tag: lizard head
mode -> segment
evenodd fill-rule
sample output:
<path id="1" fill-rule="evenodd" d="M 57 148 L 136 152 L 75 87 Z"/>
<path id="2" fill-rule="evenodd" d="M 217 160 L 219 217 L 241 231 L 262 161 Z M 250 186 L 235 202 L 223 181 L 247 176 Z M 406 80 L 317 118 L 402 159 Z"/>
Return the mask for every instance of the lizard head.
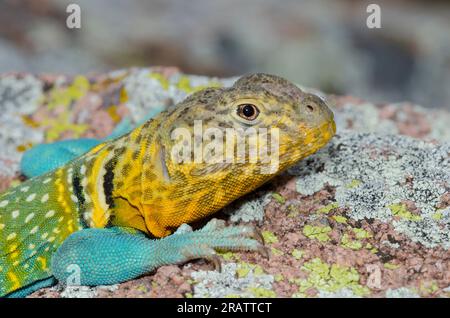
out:
<path id="1" fill-rule="evenodd" d="M 324 101 L 315 95 L 304 92 L 295 85 L 280 77 L 263 74 L 253 74 L 241 78 L 230 88 L 208 88 L 191 95 L 175 107 L 160 114 L 155 120 L 153 126 L 157 132 L 155 145 L 147 165 L 143 167 L 144 175 L 157 175 L 157 178 L 143 179 L 143 203 L 152 207 L 146 215 L 147 226 L 154 235 L 163 236 L 171 232 L 166 228 L 175 228 L 183 223 L 200 219 L 218 210 L 230 202 L 258 187 L 275 175 L 324 146 L 334 135 L 336 128 L 332 113 Z M 158 199 L 155 203 L 155 188 L 158 192 Z"/>
<path id="2" fill-rule="evenodd" d="M 172 163 L 182 163 L 178 168 L 173 166 L 174 171 L 180 169 L 193 176 L 217 173 L 232 172 L 239 174 L 264 174 L 273 175 L 323 147 L 334 135 L 336 128 L 333 114 L 323 99 L 314 94 L 306 93 L 290 82 L 280 77 L 266 74 L 252 74 L 241 78 L 230 88 L 209 88 L 193 94 L 175 108 L 167 113 L 163 131 L 168 132 L 162 138 L 170 150 Z"/>

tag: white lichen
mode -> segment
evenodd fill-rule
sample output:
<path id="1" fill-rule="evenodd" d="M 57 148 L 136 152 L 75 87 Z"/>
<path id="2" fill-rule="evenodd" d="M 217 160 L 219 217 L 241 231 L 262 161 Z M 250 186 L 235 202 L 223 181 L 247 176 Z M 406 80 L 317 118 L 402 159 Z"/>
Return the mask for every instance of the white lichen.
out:
<path id="1" fill-rule="evenodd" d="M 235 263 L 227 263 L 229 264 L 224 264 L 221 272 L 215 271 L 200 271 L 194 272 L 190 275 L 194 280 L 194 292 L 193 296 L 197 298 L 211 298 L 234 297 L 255 297 L 254 289 L 258 290 L 271 291 L 274 280 L 274 276 L 262 273 L 258 274 L 252 269 L 249 269 L 243 277 L 239 277 L 238 272 L 240 265 Z"/>
<path id="2" fill-rule="evenodd" d="M 118 284 L 114 285 L 101 285 L 93 287 L 91 286 L 57 286 L 57 288 L 62 289 L 59 295 L 63 298 L 93 298 L 97 297 L 100 290 L 105 290 L 111 292 L 118 290 Z"/>
<path id="3" fill-rule="evenodd" d="M 420 297 L 417 293 L 410 289 L 405 287 L 399 287 L 401 288 L 393 289 L 388 289 L 386 292 L 386 298 L 420 298 Z"/>
<path id="4" fill-rule="evenodd" d="M 13 176 L 19 169 L 19 164 L 22 154 L 18 149 L 19 146 L 29 143 L 35 144 L 43 142 L 44 138 L 43 131 L 36 129 L 32 129 L 23 122 L 22 116 L 28 115 L 37 110 L 42 96 L 42 83 L 36 78 L 30 75 L 23 76 L 9 75 L 0 78 L 0 143 L 2 147 L 0 154 L 0 175 L 9 176 Z"/>
<path id="5" fill-rule="evenodd" d="M 332 292 L 321 290 L 320 289 L 317 297 L 320 298 L 362 298 L 361 296 L 355 295 L 351 289 L 346 288 L 342 288 L 334 292 Z"/>
<path id="6" fill-rule="evenodd" d="M 271 200 L 271 193 L 266 192 L 262 191 L 258 191 L 236 201 L 224 208 L 225 214 L 230 215 L 230 221 L 234 223 L 255 221 L 259 222 L 263 221 L 265 211 L 265 207 Z"/>

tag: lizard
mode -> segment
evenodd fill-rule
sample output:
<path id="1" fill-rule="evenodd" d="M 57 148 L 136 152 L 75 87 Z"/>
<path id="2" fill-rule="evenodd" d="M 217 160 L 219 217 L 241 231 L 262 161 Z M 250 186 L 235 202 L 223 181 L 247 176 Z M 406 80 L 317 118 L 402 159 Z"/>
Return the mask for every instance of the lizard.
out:
<path id="1" fill-rule="evenodd" d="M 267 253 L 262 237 L 256 227 L 248 224 L 227 226 L 223 220 L 212 219 L 198 230 L 175 231 L 179 228 L 189 229 L 188 225 L 207 218 L 231 202 L 255 189 L 304 158 L 314 153 L 327 144 L 337 131 L 333 114 L 322 97 L 304 91 L 286 79 L 273 75 L 258 73 L 243 76 L 228 88 L 207 88 L 190 95 L 176 106 L 168 109 L 122 136 L 101 143 L 65 164 L 43 174 L 30 178 L 0 195 L 0 297 L 23 297 L 41 288 L 71 281 L 74 270 L 79 272 L 77 284 L 91 286 L 116 284 L 150 273 L 161 265 L 182 263 L 201 258 L 212 261 L 219 268 L 219 251 L 253 251 Z M 277 166 L 263 173 L 261 160 L 249 160 L 248 155 L 233 161 L 192 160 L 195 148 L 181 158 L 180 136 L 175 139 L 173 133 L 181 128 L 192 136 L 181 141 L 183 146 L 200 142 L 200 150 L 206 137 L 195 135 L 195 126 L 200 121 L 203 129 L 213 128 L 217 130 L 232 129 L 239 131 L 250 128 L 277 129 L 279 137 L 269 142 L 277 145 Z M 231 153 L 234 157 L 239 142 L 232 138 Z M 250 137 L 244 139 L 243 144 L 249 147 Z M 257 143 L 258 150 L 262 149 L 264 143 Z M 44 162 L 52 158 L 39 158 Z"/>

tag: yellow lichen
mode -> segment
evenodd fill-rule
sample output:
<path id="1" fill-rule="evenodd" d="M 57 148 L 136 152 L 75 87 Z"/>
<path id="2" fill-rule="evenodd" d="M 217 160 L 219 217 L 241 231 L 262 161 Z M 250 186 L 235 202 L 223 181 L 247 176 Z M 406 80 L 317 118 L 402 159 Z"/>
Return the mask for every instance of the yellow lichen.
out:
<path id="1" fill-rule="evenodd" d="M 394 216 L 397 216 L 403 219 L 409 220 L 412 221 L 419 221 L 422 219 L 420 215 L 416 215 L 407 210 L 407 208 L 405 204 L 399 203 L 401 204 L 393 204 L 387 207 L 391 210 L 391 211 Z"/>
<path id="2" fill-rule="evenodd" d="M 352 182 L 348 184 L 346 186 L 347 189 L 352 189 L 358 187 L 362 182 L 359 180 L 353 179 L 355 180 L 350 181 Z"/>
<path id="3" fill-rule="evenodd" d="M 371 238 L 372 236 L 372 234 L 365 230 L 360 228 L 354 228 L 352 229 L 355 234 L 356 238 L 359 239 Z"/>
<path id="4" fill-rule="evenodd" d="M 284 254 L 283 251 L 280 250 L 273 247 L 271 247 L 271 253 L 276 256 L 279 256 Z"/>
<path id="5" fill-rule="evenodd" d="M 220 87 L 223 85 L 222 84 L 218 82 L 212 81 L 206 85 L 204 85 L 192 86 L 190 80 L 188 76 L 181 76 L 177 84 L 176 85 L 177 88 L 187 93 L 193 93 L 208 87 Z"/>
<path id="6" fill-rule="evenodd" d="M 341 246 L 354 250 L 358 250 L 362 248 L 363 245 L 361 241 L 357 240 L 354 240 L 346 233 L 342 236 L 341 241 Z"/>
<path id="7" fill-rule="evenodd" d="M 264 239 L 265 242 L 269 244 L 278 242 L 278 238 L 276 236 L 273 232 L 269 231 L 265 230 L 267 231 L 262 231 L 262 235 Z"/>
<path id="8" fill-rule="evenodd" d="M 335 264 L 330 265 L 324 262 L 319 258 L 315 258 L 303 265 L 302 269 L 310 273 L 306 280 L 301 280 L 298 282 L 300 295 L 302 295 L 308 290 L 312 288 L 329 292 L 335 292 L 343 288 L 350 289 L 356 296 L 364 296 L 369 294 L 370 290 L 365 286 L 359 285 L 359 274 L 354 267 L 346 267 Z"/>
<path id="9" fill-rule="evenodd" d="M 438 211 L 436 212 L 432 215 L 432 218 L 437 221 L 441 220 L 443 218 L 443 214 L 442 211 Z"/>
<path id="10" fill-rule="evenodd" d="M 248 291 L 251 292 L 254 297 L 259 298 L 273 298 L 277 297 L 276 293 L 272 290 L 270 290 L 260 287 L 252 287 L 248 288 Z"/>
<path id="11" fill-rule="evenodd" d="M 115 105 L 111 105 L 107 110 L 107 111 L 114 123 L 118 123 L 121 121 L 121 117 L 117 112 L 117 108 L 119 108 Z"/>
<path id="12" fill-rule="evenodd" d="M 149 77 L 157 80 L 161 85 L 161 86 L 164 90 L 168 90 L 169 86 L 169 82 L 166 77 L 165 77 L 160 73 L 152 73 L 148 75 L 150 76 Z"/>
<path id="13" fill-rule="evenodd" d="M 419 286 L 419 289 L 422 295 L 423 294 L 425 296 L 429 296 L 429 295 L 434 293 L 439 290 L 439 287 L 436 281 L 427 281 L 425 282 L 421 282 Z"/>
<path id="14" fill-rule="evenodd" d="M 296 249 L 293 249 L 293 251 L 291 253 L 294 258 L 298 260 L 302 258 L 304 254 L 304 252 L 300 250 Z"/>
<path id="15" fill-rule="evenodd" d="M 320 241 L 321 242 L 325 242 L 330 240 L 328 233 L 332 231 L 331 227 L 327 226 L 316 226 L 308 225 L 308 224 L 304 226 L 303 230 L 303 234 L 307 237 L 311 239 L 316 239 Z"/>
<path id="16" fill-rule="evenodd" d="M 223 259 L 228 261 L 232 260 L 236 258 L 238 258 L 238 257 L 235 253 L 231 252 L 218 252 L 220 253 L 217 253 L 221 255 Z"/>
<path id="17" fill-rule="evenodd" d="M 280 204 L 284 204 L 286 201 L 286 200 L 281 194 L 277 193 L 272 193 L 272 197 Z"/>
<path id="18" fill-rule="evenodd" d="M 335 202 L 335 203 L 328 204 L 328 205 L 321 208 L 316 211 L 318 213 L 323 214 L 327 214 L 331 211 L 339 207 L 338 203 Z"/>
<path id="19" fill-rule="evenodd" d="M 384 268 L 391 270 L 394 270 L 400 267 L 400 265 L 391 263 L 385 263 L 383 264 Z"/>
<path id="20" fill-rule="evenodd" d="M 85 96 L 89 92 L 90 86 L 89 80 L 83 76 L 77 76 L 69 86 L 65 87 L 56 87 L 51 90 L 46 100 L 46 105 L 49 110 L 54 110 L 58 109 L 56 118 L 45 118 L 39 125 L 43 127 L 49 127 L 46 132 L 46 141 L 49 142 L 57 140 L 63 132 L 71 132 L 73 138 L 79 138 L 88 129 L 88 125 L 84 124 L 77 124 L 73 122 L 69 107 L 74 102 Z"/>
<path id="21" fill-rule="evenodd" d="M 346 217 L 338 215 L 334 215 L 336 216 L 333 216 L 333 219 L 337 222 L 342 224 L 346 224 L 348 219 Z"/>
<path id="22" fill-rule="evenodd" d="M 274 277 L 275 282 L 279 282 L 284 280 L 284 276 L 282 274 L 278 273 L 279 274 L 275 274 Z"/>

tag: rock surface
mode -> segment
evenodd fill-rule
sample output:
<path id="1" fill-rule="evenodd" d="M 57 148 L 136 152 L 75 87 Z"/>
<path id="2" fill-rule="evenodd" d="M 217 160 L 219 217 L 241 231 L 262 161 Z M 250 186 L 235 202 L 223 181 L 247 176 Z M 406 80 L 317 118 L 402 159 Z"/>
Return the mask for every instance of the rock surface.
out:
<path id="1" fill-rule="evenodd" d="M 224 264 L 222 273 L 212 272 L 212 265 L 200 260 L 181 266 L 165 266 L 144 277 L 114 286 L 91 288 L 87 287 L 63 290 L 59 287 L 44 289 L 34 293 L 31 297 L 329 297 L 450 297 L 450 126 L 450 113 L 444 110 L 431 110 L 407 103 L 376 105 L 350 96 L 327 96 L 336 116 L 338 134 L 327 147 L 256 191 L 215 215 L 232 223 L 254 222 L 260 227 L 271 250 L 271 258 L 267 260 L 254 253 L 223 253 Z M 22 152 L 34 144 L 76 137 L 106 137 L 124 117 L 132 123 L 138 123 L 143 117 L 175 104 L 189 94 L 206 86 L 231 85 L 234 80 L 185 75 L 172 68 L 123 69 L 106 74 L 71 77 L 56 75 L 7 74 L 0 77 L 0 191 L 21 182 L 18 166 Z"/>

